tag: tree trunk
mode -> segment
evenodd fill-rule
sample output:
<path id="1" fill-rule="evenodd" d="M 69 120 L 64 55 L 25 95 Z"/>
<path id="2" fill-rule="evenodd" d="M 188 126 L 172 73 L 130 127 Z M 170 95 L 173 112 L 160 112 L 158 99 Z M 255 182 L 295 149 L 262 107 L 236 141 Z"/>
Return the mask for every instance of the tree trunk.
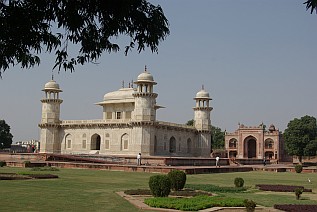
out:
<path id="1" fill-rule="evenodd" d="M 302 166 L 302 155 L 300 155 L 299 157 L 298 155 L 299 162 Z"/>

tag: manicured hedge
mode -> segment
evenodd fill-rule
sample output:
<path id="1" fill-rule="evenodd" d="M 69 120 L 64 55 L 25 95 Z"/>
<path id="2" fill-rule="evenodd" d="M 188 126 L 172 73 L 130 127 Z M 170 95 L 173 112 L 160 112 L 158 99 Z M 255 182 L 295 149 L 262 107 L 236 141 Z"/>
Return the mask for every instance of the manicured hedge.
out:
<path id="1" fill-rule="evenodd" d="M 308 212 L 316 212 L 317 210 L 317 205 L 300 205 L 292 204 L 280 205 L 276 204 L 275 206 L 274 204 L 274 208 L 280 210 L 290 212 L 299 212 L 303 211 Z"/>
<path id="2" fill-rule="evenodd" d="M 262 184 L 257 184 L 256 187 L 260 190 L 267 191 L 284 192 L 294 192 L 295 190 L 295 189 L 299 188 L 303 189 L 304 192 L 312 192 L 312 189 L 306 189 L 302 186 L 283 185 L 278 185 Z"/>
<path id="3" fill-rule="evenodd" d="M 244 183 L 244 179 L 240 177 L 238 177 L 234 179 L 234 183 L 235 187 L 243 187 Z"/>
<path id="4" fill-rule="evenodd" d="M 165 197 L 149 198 L 144 200 L 145 204 L 146 204 L 152 207 L 174 209 L 186 211 L 196 211 L 201 210 L 212 207 L 244 207 L 244 199 L 226 197 L 216 196 L 211 197 L 209 196 L 204 196 L 200 195 L 195 197 L 189 198 L 173 198 L 169 197 L 169 198 Z"/>
<path id="5" fill-rule="evenodd" d="M 34 179 L 47 179 L 58 178 L 58 177 L 57 175 L 47 174 L 29 174 L 28 176 Z"/>
<path id="6" fill-rule="evenodd" d="M 184 187 L 189 188 L 195 190 L 200 190 L 210 192 L 228 193 L 236 193 L 243 192 L 247 190 L 245 187 L 221 187 L 209 184 L 186 184 L 186 186 Z"/>
<path id="7" fill-rule="evenodd" d="M 171 184 L 171 189 L 175 190 L 173 191 L 178 191 L 184 188 L 186 181 L 186 176 L 185 172 L 178 170 L 173 170 L 168 173 L 168 177 L 170 178 Z"/>
<path id="8" fill-rule="evenodd" d="M 11 173 L 9 174 L 0 174 L 0 180 L 19 180 L 36 179 L 49 179 L 58 178 L 58 176 L 57 175 L 47 174 L 21 174 Z"/>
<path id="9" fill-rule="evenodd" d="M 169 195 L 171 187 L 171 182 L 168 176 L 166 175 L 153 175 L 155 176 L 151 176 L 149 180 L 149 187 L 153 196 L 156 197 L 166 197 Z"/>

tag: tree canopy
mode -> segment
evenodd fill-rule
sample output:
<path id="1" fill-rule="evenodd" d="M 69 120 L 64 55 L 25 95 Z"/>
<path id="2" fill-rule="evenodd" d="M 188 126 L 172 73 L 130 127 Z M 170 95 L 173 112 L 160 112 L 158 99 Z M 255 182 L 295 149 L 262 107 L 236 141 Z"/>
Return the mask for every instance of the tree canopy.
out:
<path id="1" fill-rule="evenodd" d="M 316 118 L 311 116 L 306 115 L 306 116 L 300 118 L 300 119 L 296 118 L 292 120 L 288 123 L 287 128 L 284 132 L 284 136 L 286 147 L 288 154 L 298 156 L 301 162 L 302 156 L 311 156 L 316 155 L 317 147 L 317 127 Z"/>
<path id="2" fill-rule="evenodd" d="M 306 4 L 306 10 L 309 10 L 311 14 L 315 11 L 316 13 L 317 11 L 317 0 L 309 0 L 303 3 Z"/>
<path id="3" fill-rule="evenodd" d="M 11 147 L 13 135 L 10 132 L 10 126 L 4 121 L 6 120 L 0 120 L 0 149 L 6 148 L 10 148 Z"/>
<path id="4" fill-rule="evenodd" d="M 221 128 L 213 126 L 212 127 L 212 149 L 224 149 L 225 145 L 225 135 L 224 131 L 221 130 Z"/>
<path id="5" fill-rule="evenodd" d="M 40 53 L 45 52 L 55 52 L 56 55 L 55 68 L 73 71 L 75 65 L 95 61 L 100 57 L 103 52 L 116 52 L 120 50 L 119 45 L 115 42 L 117 37 L 120 35 L 128 36 L 129 40 L 125 47 L 125 55 L 133 48 L 136 47 L 138 52 L 145 50 L 146 46 L 150 48 L 152 52 L 157 52 L 159 43 L 169 35 L 169 25 L 161 7 L 153 5 L 146 0 L 55 0 L 0 0 L 0 78 L 2 73 L 10 67 L 20 64 L 22 68 L 29 68 L 40 64 Z M 73 56 L 69 56 L 69 52 L 68 45 L 77 43 L 80 47 L 77 55 Z"/>

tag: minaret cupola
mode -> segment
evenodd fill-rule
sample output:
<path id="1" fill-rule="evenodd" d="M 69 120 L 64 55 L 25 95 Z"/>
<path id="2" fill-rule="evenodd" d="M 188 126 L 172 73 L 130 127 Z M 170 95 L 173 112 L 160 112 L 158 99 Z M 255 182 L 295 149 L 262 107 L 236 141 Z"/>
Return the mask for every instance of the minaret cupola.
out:
<path id="1" fill-rule="evenodd" d="M 133 83 L 137 85 L 137 88 L 133 95 L 135 99 L 135 103 L 134 118 L 137 121 L 155 121 L 156 117 L 156 99 L 158 95 L 158 94 L 153 92 L 153 86 L 157 84 L 154 80 L 153 76 L 148 71 L 146 65 L 145 68 L 144 72 L 139 75 L 136 82 Z"/>

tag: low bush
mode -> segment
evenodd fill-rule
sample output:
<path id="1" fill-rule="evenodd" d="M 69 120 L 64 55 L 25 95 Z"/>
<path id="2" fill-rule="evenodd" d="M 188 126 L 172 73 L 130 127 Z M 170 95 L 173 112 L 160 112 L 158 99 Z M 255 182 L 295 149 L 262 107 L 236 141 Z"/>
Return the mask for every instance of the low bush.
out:
<path id="1" fill-rule="evenodd" d="M 296 188 L 295 191 L 295 195 L 297 200 L 299 200 L 302 193 L 303 193 L 303 189 L 301 188 Z"/>
<path id="2" fill-rule="evenodd" d="M 153 175 L 155 176 L 151 176 L 149 180 L 149 187 L 153 196 L 156 197 L 166 197 L 169 195 L 171 187 L 171 183 L 169 177 L 166 175 Z"/>
<path id="3" fill-rule="evenodd" d="M 254 201 L 247 199 L 245 199 L 243 203 L 244 203 L 244 205 L 246 208 L 247 212 L 253 212 L 255 210 L 256 204 Z"/>
<path id="4" fill-rule="evenodd" d="M 0 161 L 0 167 L 2 167 L 6 166 L 6 162 L 4 161 Z"/>
<path id="5" fill-rule="evenodd" d="M 303 190 L 303 192 L 312 192 L 312 189 L 306 189 L 302 186 L 283 185 L 279 185 L 263 184 L 256 184 L 258 185 L 254 185 L 260 190 L 267 191 L 284 192 L 295 192 L 295 189 L 299 188 Z"/>
<path id="6" fill-rule="evenodd" d="M 28 176 L 34 179 L 49 179 L 58 178 L 58 177 L 57 175 L 47 174 L 29 174 Z"/>
<path id="7" fill-rule="evenodd" d="M 169 198 L 164 197 L 150 198 L 144 200 L 145 204 L 146 204 L 152 207 L 161 208 L 175 209 L 185 211 L 196 211 L 201 210 L 212 207 L 244 207 L 243 199 L 216 196 L 212 197 L 208 196 L 204 196 L 200 195 L 195 197 L 189 198 L 173 198 L 169 197 Z"/>
<path id="8" fill-rule="evenodd" d="M 298 164 L 295 166 L 295 169 L 296 173 L 301 173 L 303 169 L 302 165 Z"/>
<path id="9" fill-rule="evenodd" d="M 186 176 L 185 172 L 178 170 L 173 170 L 168 173 L 168 176 L 171 182 L 171 189 L 175 190 L 173 191 L 178 191 L 184 188 L 186 181 Z"/>
<path id="10" fill-rule="evenodd" d="M 244 183 L 244 182 L 243 178 L 238 177 L 234 179 L 234 183 L 235 187 L 239 187 L 237 188 L 243 187 Z"/>
<path id="11" fill-rule="evenodd" d="M 25 167 L 30 167 L 31 162 L 29 161 L 25 161 L 23 162 L 24 166 Z"/>
<path id="12" fill-rule="evenodd" d="M 209 184 L 186 184 L 186 186 L 185 187 L 190 189 L 197 190 L 205 191 L 210 192 L 228 193 L 234 193 L 245 192 L 247 189 L 243 187 L 221 187 Z"/>
<path id="13" fill-rule="evenodd" d="M 275 207 L 273 208 L 284 211 L 288 211 L 291 212 L 289 211 L 295 212 L 299 211 L 312 212 L 316 212 L 317 210 L 317 205 L 301 205 L 291 204 L 279 205 L 277 204 L 273 206 Z"/>

